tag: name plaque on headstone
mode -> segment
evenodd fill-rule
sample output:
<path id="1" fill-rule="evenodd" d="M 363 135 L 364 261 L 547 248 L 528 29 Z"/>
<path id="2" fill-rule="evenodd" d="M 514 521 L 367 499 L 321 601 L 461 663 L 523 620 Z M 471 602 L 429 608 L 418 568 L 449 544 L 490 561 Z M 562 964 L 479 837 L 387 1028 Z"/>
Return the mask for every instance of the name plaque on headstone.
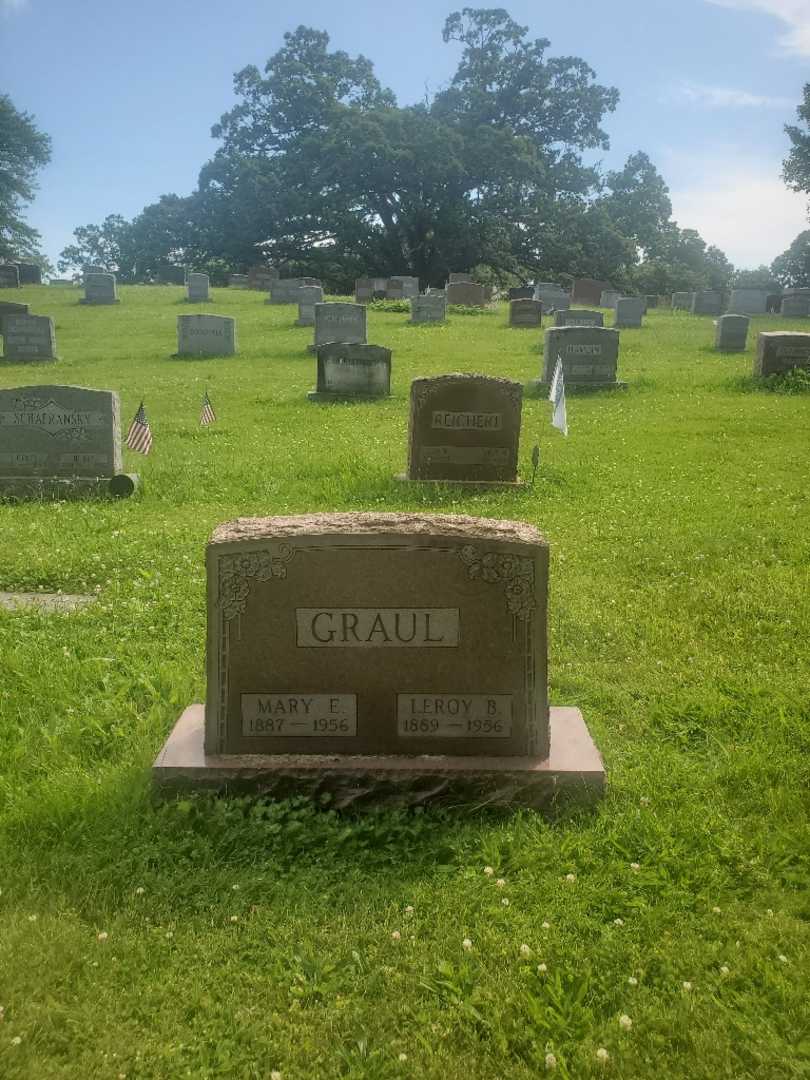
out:
<path id="1" fill-rule="evenodd" d="M 555 326 L 559 327 L 572 326 L 579 327 L 604 326 L 604 314 L 600 311 L 570 308 L 572 309 L 555 311 Z"/>

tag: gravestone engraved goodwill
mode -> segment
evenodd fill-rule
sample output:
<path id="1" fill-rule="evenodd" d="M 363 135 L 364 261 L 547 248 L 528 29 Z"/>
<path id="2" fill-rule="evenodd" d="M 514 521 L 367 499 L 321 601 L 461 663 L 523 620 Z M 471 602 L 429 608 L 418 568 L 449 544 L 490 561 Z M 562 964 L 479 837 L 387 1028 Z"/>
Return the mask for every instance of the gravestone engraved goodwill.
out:
<path id="1" fill-rule="evenodd" d="M 555 321 L 554 325 L 558 327 L 571 326 L 595 326 L 602 327 L 604 324 L 604 316 L 601 311 L 571 308 L 566 310 L 560 310 L 555 312 Z"/>
<path id="2" fill-rule="evenodd" d="M 177 316 L 177 334 L 178 342 L 177 355 L 183 356 L 206 355 L 214 356 L 233 355 L 237 352 L 236 323 L 234 318 L 225 316 L 204 314 L 194 314 Z"/>
<path id="3" fill-rule="evenodd" d="M 328 302 L 315 305 L 314 343 L 311 347 L 313 352 L 321 345 L 333 342 L 352 344 L 365 344 L 367 340 L 367 311 L 365 306 L 346 302 Z"/>
<path id="4" fill-rule="evenodd" d="M 810 333 L 762 332 L 758 335 L 757 350 L 753 366 L 753 376 L 758 377 L 785 373 L 795 368 L 810 370 Z"/>
<path id="5" fill-rule="evenodd" d="M 639 297 L 624 297 L 617 300 L 615 307 L 615 326 L 621 328 L 641 328 L 645 306 L 644 299 Z"/>
<path id="6" fill-rule="evenodd" d="M 726 314 L 716 319 L 715 340 L 715 348 L 721 351 L 745 351 L 750 320 L 746 315 Z"/>
<path id="7" fill-rule="evenodd" d="M 209 276 L 203 273 L 189 272 L 187 282 L 187 298 L 189 302 L 208 302 L 210 298 L 209 293 Z"/>
<path id="8" fill-rule="evenodd" d="M 56 360 L 56 351 L 54 324 L 50 317 L 27 314 L 6 316 L 4 320 L 4 347 L 3 360 L 12 362 L 47 361 Z"/>
<path id="9" fill-rule="evenodd" d="M 315 326 L 315 305 L 323 302 L 323 290 L 321 286 L 302 286 L 298 293 L 298 318 L 295 324 L 300 327 Z"/>
<path id="10" fill-rule="evenodd" d="M 544 336 L 544 357 L 543 376 L 539 381 L 541 385 L 550 384 L 558 356 L 562 358 L 565 387 L 604 387 L 617 386 L 617 372 L 620 334 L 610 327 L 568 327 L 547 329 Z"/>
<path id="11" fill-rule="evenodd" d="M 0 390 L 0 494 L 36 494 L 40 491 L 69 496 L 83 491 L 107 488 L 115 494 L 130 494 L 134 488 L 133 478 L 122 475 L 119 396 L 110 391 L 58 385 L 36 385 Z"/>
<path id="12" fill-rule="evenodd" d="M 115 275 L 107 273 L 93 273 L 87 272 L 84 278 L 85 297 L 79 300 L 79 304 L 96 305 L 113 304 L 118 303 L 116 280 Z"/>
<path id="13" fill-rule="evenodd" d="M 411 315 L 410 322 L 415 324 L 428 323 L 440 323 L 446 321 L 447 303 L 444 293 L 431 293 L 425 295 L 412 298 L 410 303 Z"/>
<path id="14" fill-rule="evenodd" d="M 517 299 L 509 301 L 509 327 L 525 327 L 536 328 L 541 326 L 543 305 L 541 301 L 532 299 Z"/>
<path id="15" fill-rule="evenodd" d="M 379 346 L 364 344 L 327 343 L 317 349 L 317 389 L 308 394 L 309 399 L 315 401 L 345 399 L 372 399 L 390 396 L 391 350 Z"/>
<path id="16" fill-rule="evenodd" d="M 550 708 L 547 687 L 548 545 L 533 525 L 446 515 L 345 513 L 281 518 L 244 518 L 217 527 L 207 548 L 207 702 L 185 710 L 155 763 L 152 777 L 162 788 L 250 783 L 276 796 L 332 794 L 335 807 L 366 803 L 417 804 L 429 799 L 469 799 L 503 805 L 541 805 L 565 787 L 590 800 L 604 787 L 604 769 L 577 709 Z"/>
<path id="17" fill-rule="evenodd" d="M 722 309 L 722 296 L 720 292 L 716 290 L 698 290 L 692 294 L 691 311 L 692 314 L 719 315 Z"/>
<path id="18" fill-rule="evenodd" d="M 749 315 L 767 314 L 768 289 L 736 288 L 731 291 L 728 307 L 728 314 Z"/>
<path id="19" fill-rule="evenodd" d="M 506 379 L 459 373 L 415 380 L 411 383 L 407 481 L 516 484 L 523 390 L 520 384 Z"/>
<path id="20" fill-rule="evenodd" d="M 19 269 L 16 264 L 0 263 L 0 288 L 16 288 L 20 287 L 20 282 Z"/>
<path id="21" fill-rule="evenodd" d="M 473 307 L 486 307 L 485 289 L 482 285 L 467 281 L 451 281 L 447 286 L 445 292 L 446 300 L 448 305 L 453 305 Z"/>

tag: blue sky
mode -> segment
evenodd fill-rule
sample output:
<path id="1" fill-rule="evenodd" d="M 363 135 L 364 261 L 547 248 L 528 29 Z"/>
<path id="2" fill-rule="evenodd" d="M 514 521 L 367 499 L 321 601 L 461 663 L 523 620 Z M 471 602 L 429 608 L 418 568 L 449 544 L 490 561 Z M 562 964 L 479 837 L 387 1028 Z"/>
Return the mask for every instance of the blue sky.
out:
<path id="1" fill-rule="evenodd" d="M 393 89 L 401 103 L 410 103 L 446 84 L 457 64 L 458 46 L 441 42 L 443 19 L 462 4 L 410 0 L 399 6 L 368 0 L 311 0 L 301 8 L 271 0 L 143 0 L 133 4 L 111 0 L 0 0 L 0 87 L 53 138 L 53 155 L 27 219 L 43 233 L 45 251 L 54 259 L 71 239 L 72 229 L 118 211 L 129 218 L 163 193 L 192 191 L 200 167 L 216 150 L 209 128 L 233 103 L 232 74 L 250 62 L 261 66 L 280 47 L 283 33 L 301 23 L 329 31 L 333 47 L 370 57 L 381 82 Z M 617 168 L 638 148 L 648 153 L 670 186 L 676 220 L 721 247 L 738 267 L 771 262 L 807 224 L 805 197 L 785 190 L 779 174 L 788 144 L 782 125 L 793 121 L 803 85 L 810 77 L 810 0 L 619 0 L 557 3 L 502 0 L 511 16 L 551 42 L 550 54 L 582 56 L 595 70 L 599 81 L 620 89 L 620 107 L 605 120 L 612 148 L 600 157 L 606 168 Z"/>

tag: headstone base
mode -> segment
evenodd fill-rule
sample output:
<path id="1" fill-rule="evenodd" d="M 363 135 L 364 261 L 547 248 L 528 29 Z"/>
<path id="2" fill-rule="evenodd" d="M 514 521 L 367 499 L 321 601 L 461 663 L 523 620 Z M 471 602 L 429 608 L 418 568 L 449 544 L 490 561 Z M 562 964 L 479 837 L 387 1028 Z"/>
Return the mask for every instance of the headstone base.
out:
<path id="1" fill-rule="evenodd" d="M 108 497 L 123 498 L 131 496 L 139 488 L 140 480 L 137 474 L 122 474 L 111 477 L 68 477 L 64 478 L 23 476 L 17 477 L 0 477 L 0 500 L 46 500 L 51 501 L 81 499 L 89 497 Z"/>
<path id="2" fill-rule="evenodd" d="M 340 402 L 363 401 L 379 401 L 390 397 L 390 393 L 384 394 L 364 394 L 336 393 L 316 390 L 308 392 L 307 396 L 309 401 L 316 402 Z"/>
<path id="3" fill-rule="evenodd" d="M 394 478 L 397 482 L 419 484 L 428 484 L 436 486 L 450 486 L 471 489 L 512 489 L 525 487 L 525 482 L 519 479 L 514 481 L 494 480 L 485 481 L 473 480 L 433 479 L 411 478 L 406 473 L 396 474 Z"/>
<path id="4" fill-rule="evenodd" d="M 548 758 L 429 755 L 206 755 L 204 749 L 204 704 L 193 704 L 183 712 L 151 768 L 153 787 L 160 796 L 170 796 L 196 790 L 227 790 L 233 793 L 252 792 L 282 799 L 302 795 L 315 799 L 329 793 L 334 808 L 373 806 L 403 807 L 433 803 L 469 801 L 496 806 L 542 808 L 558 802 L 595 803 L 605 791 L 605 767 L 578 708 L 550 707 L 551 750 Z"/>
<path id="5" fill-rule="evenodd" d="M 97 306 L 101 306 L 117 304 L 121 302 L 119 298 L 114 299 L 96 300 L 92 300 L 85 298 L 80 298 L 78 303 L 84 305 Z"/>
<path id="6" fill-rule="evenodd" d="M 11 358 L 4 356 L 0 356 L 0 364 L 16 364 L 39 363 L 52 363 L 62 359 L 58 355 L 40 357 L 34 356 L 30 356 L 15 358 Z"/>

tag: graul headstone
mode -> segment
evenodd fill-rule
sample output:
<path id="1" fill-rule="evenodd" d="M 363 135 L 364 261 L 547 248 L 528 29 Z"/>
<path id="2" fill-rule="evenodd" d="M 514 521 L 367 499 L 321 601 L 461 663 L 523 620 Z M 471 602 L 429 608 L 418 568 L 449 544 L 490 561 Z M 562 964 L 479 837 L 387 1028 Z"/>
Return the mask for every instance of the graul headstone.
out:
<path id="1" fill-rule="evenodd" d="M 643 298 L 637 297 L 624 297 L 617 300 L 615 310 L 615 326 L 621 328 L 637 328 L 641 327 L 645 307 Z"/>
<path id="2" fill-rule="evenodd" d="M 784 373 L 796 368 L 810 370 L 810 333 L 761 332 L 758 337 L 758 345 L 753 367 L 753 376 L 758 377 Z"/>
<path id="3" fill-rule="evenodd" d="M 202 273 L 191 272 L 188 274 L 187 289 L 187 298 L 189 302 L 208 302 L 210 298 L 209 295 L 209 275 Z"/>
<path id="4" fill-rule="evenodd" d="M 472 307 L 484 307 L 486 303 L 485 291 L 482 285 L 467 281 L 448 282 L 445 292 L 447 304 Z"/>
<path id="5" fill-rule="evenodd" d="M 238 288 L 248 288 L 248 276 L 243 274 L 230 274 L 228 277 L 228 283 L 229 287 Z"/>
<path id="6" fill-rule="evenodd" d="M 544 311 L 567 309 L 571 302 L 569 293 L 563 287 L 553 283 L 539 283 L 535 288 L 534 298 L 542 303 Z"/>
<path id="7" fill-rule="evenodd" d="M 359 304 L 371 303 L 374 299 L 374 279 L 370 278 L 357 278 L 355 281 L 355 288 L 354 292 L 355 298 L 355 302 Z"/>
<path id="8" fill-rule="evenodd" d="M 531 327 L 535 328 L 541 326 L 543 306 L 541 301 L 532 299 L 517 299 L 509 301 L 509 327 Z"/>
<path id="9" fill-rule="evenodd" d="M 351 344 L 365 344 L 367 340 L 367 312 L 365 306 L 344 302 L 328 302 L 315 305 L 314 343 L 309 349 L 314 352 L 321 345 L 332 342 Z"/>
<path id="10" fill-rule="evenodd" d="M 308 394 L 309 400 L 318 401 L 357 399 L 372 399 L 390 396 L 391 351 L 378 346 L 363 344 L 328 343 L 319 347 L 317 351 L 317 389 Z"/>
<path id="11" fill-rule="evenodd" d="M 520 384 L 506 379 L 459 373 L 415 380 L 411 383 L 407 480 L 488 485 L 516 485 L 523 390 Z"/>
<path id="12" fill-rule="evenodd" d="M 436 294 L 431 293 L 426 295 L 413 298 L 410 303 L 411 311 L 411 323 L 434 323 L 446 321 L 447 303 L 444 293 Z"/>
<path id="13" fill-rule="evenodd" d="M 692 296 L 692 292 L 682 291 L 672 293 L 671 306 L 673 310 L 691 310 Z"/>
<path id="14" fill-rule="evenodd" d="M 0 288 L 16 288 L 20 287 L 19 267 L 15 264 L 0 263 Z"/>
<path id="15" fill-rule="evenodd" d="M 39 385 L 0 390 L 0 495 L 19 497 L 43 496 L 70 497 L 89 493 L 132 494 L 138 478 L 122 474 L 120 427 L 118 395 L 110 391 L 55 385 Z"/>
<path id="16" fill-rule="evenodd" d="M 236 323 L 234 318 L 225 316 L 205 314 L 177 316 L 177 332 L 178 342 L 177 355 L 183 356 L 206 355 L 218 356 L 231 355 L 237 353 Z"/>
<path id="17" fill-rule="evenodd" d="M 558 356 L 562 358 L 565 384 L 566 388 L 606 388 L 626 385 L 617 381 L 619 342 L 619 331 L 601 327 L 569 327 L 547 329 L 544 338 L 544 362 L 542 379 L 536 381 L 539 387 L 547 387 L 551 381 Z"/>
<path id="18" fill-rule="evenodd" d="M 517 287 L 509 288 L 508 293 L 508 300 L 530 299 L 534 299 L 534 286 L 524 286 L 522 287 Z"/>
<path id="19" fill-rule="evenodd" d="M 616 303 L 621 297 L 621 292 L 614 290 L 604 290 L 600 296 L 599 307 L 610 309 L 615 309 Z"/>
<path id="20" fill-rule="evenodd" d="M 728 314 L 719 317 L 716 321 L 715 342 L 715 348 L 722 351 L 745 351 L 750 319 L 744 315 Z"/>
<path id="21" fill-rule="evenodd" d="M 799 318 L 810 316 L 810 290 L 802 289 L 791 289 L 784 292 L 781 302 L 781 314 L 786 317 Z"/>
<path id="22" fill-rule="evenodd" d="M 583 278 L 574 280 L 572 292 L 572 303 L 599 306 L 602 292 L 612 290 L 612 285 L 608 282 L 596 279 Z"/>
<path id="23" fill-rule="evenodd" d="M 574 308 L 555 312 L 555 326 L 559 327 L 570 326 L 595 326 L 602 327 L 604 324 L 604 314 L 600 311 L 581 309 L 572 309 Z"/>
<path id="24" fill-rule="evenodd" d="M 4 321 L 7 317 L 12 316 L 27 314 L 29 313 L 29 304 L 4 301 L 0 301 L 0 335 L 4 334 Z"/>
<path id="25" fill-rule="evenodd" d="M 363 804 L 422 805 L 427 799 L 539 807 L 564 794 L 590 802 L 602 793 L 605 771 L 578 709 L 549 707 L 547 685 L 548 545 L 533 526 L 514 522 L 441 515 L 347 513 L 285 518 L 241 519 L 216 528 L 207 551 L 208 638 L 207 655 L 207 704 L 190 706 L 182 715 L 153 766 L 153 781 L 162 790 L 251 786 L 276 797 L 329 795 L 336 808 Z"/>
<path id="26" fill-rule="evenodd" d="M 105 273 L 86 273 L 84 279 L 85 296 L 78 302 L 81 304 L 94 305 L 115 304 L 119 302 L 117 295 L 116 279 L 113 274 Z"/>
<path id="27" fill-rule="evenodd" d="M 54 323 L 50 317 L 27 314 L 5 316 L 4 321 L 4 360 L 14 362 L 39 361 L 49 361 L 57 359 L 55 338 Z"/>
<path id="28" fill-rule="evenodd" d="M 692 294 L 691 311 L 692 314 L 719 315 L 722 309 L 722 296 L 720 292 L 716 290 L 698 290 Z"/>
<path id="29" fill-rule="evenodd" d="M 736 288 L 731 291 L 728 307 L 728 314 L 751 315 L 765 314 L 767 310 L 768 289 Z"/>
<path id="30" fill-rule="evenodd" d="M 303 286 L 299 289 L 298 312 L 297 326 L 315 326 L 315 305 L 323 302 L 323 290 L 321 286 Z"/>

